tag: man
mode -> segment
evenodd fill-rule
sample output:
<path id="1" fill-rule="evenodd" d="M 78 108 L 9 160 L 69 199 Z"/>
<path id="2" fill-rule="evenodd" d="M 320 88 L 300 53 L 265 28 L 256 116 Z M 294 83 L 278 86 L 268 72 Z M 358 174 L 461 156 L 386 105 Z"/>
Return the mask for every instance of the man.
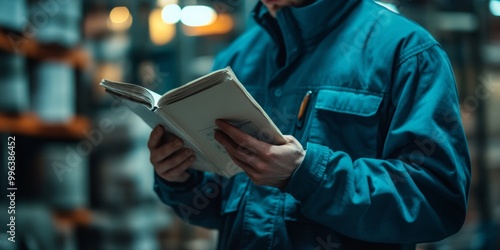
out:
<path id="1" fill-rule="evenodd" d="M 163 140 L 164 130 L 158 127 L 153 130 L 149 143 L 156 178 L 155 189 L 161 200 L 172 207 L 181 218 L 190 223 L 219 230 L 219 249 L 414 249 L 416 243 L 440 240 L 457 232 L 461 227 L 465 217 L 470 177 L 470 165 L 467 145 L 461 122 L 453 74 L 447 57 L 437 42 L 422 28 L 368 0 L 322 0 L 312 1 L 264 0 L 255 7 L 254 17 L 259 25 L 246 32 L 217 58 L 215 68 L 231 66 L 238 77 L 285 134 L 289 134 L 285 145 L 270 145 L 252 138 L 223 121 L 215 121 L 220 130 L 215 133 L 215 139 L 226 148 L 235 163 L 245 171 L 228 180 L 212 174 L 189 170 L 194 158 L 190 150 L 184 148 L 181 140 L 173 136 Z"/>

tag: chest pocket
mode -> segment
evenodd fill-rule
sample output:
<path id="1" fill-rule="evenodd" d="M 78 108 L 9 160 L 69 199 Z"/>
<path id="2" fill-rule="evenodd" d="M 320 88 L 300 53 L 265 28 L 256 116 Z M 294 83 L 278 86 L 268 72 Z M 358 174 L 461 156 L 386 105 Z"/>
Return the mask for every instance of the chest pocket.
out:
<path id="1" fill-rule="evenodd" d="M 384 97 L 380 96 L 352 91 L 327 90 L 323 89 L 318 91 L 314 105 L 313 114 L 310 118 L 309 141 L 330 147 L 333 150 L 338 150 L 346 152 L 354 159 L 365 157 L 376 157 L 377 151 L 377 142 L 380 120 L 377 113 Z"/>

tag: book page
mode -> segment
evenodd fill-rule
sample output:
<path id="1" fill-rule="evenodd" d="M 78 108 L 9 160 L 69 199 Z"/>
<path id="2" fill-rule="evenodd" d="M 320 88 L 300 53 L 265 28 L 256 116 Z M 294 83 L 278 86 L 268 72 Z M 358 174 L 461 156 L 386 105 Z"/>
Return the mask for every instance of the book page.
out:
<path id="1" fill-rule="evenodd" d="M 147 124 L 152 128 L 156 127 L 156 126 L 164 123 L 154 112 L 150 110 L 149 105 L 142 103 L 132 99 L 124 98 L 113 93 L 110 93 L 112 96 L 125 105 L 134 113 L 140 117 Z"/>
<path id="2" fill-rule="evenodd" d="M 253 98 L 249 97 L 247 92 L 241 90 L 241 86 L 236 83 L 232 77 L 227 77 L 224 81 L 214 86 L 170 104 L 164 104 L 159 107 L 181 127 L 185 132 L 189 134 L 206 156 L 220 168 L 228 172 L 235 172 L 235 165 L 232 161 L 227 153 L 223 149 L 213 138 L 213 132 L 216 127 L 215 120 L 220 119 L 226 120 L 237 126 L 239 126 L 242 130 L 260 140 L 276 144 L 284 143 L 284 139 L 281 133 L 258 105 L 255 105 Z"/>
<path id="3" fill-rule="evenodd" d="M 139 103 L 147 104 L 151 110 L 156 106 L 161 96 L 154 92 L 141 86 L 133 84 L 114 81 L 103 79 L 100 84 L 102 86 L 109 92 L 114 94 L 119 97 L 127 98 Z"/>
<path id="4" fill-rule="evenodd" d="M 192 81 L 177 88 L 171 90 L 165 93 L 160 99 L 157 106 L 162 106 L 166 104 L 170 104 L 202 91 L 215 85 L 223 81 L 224 81 L 231 69 L 228 66 L 227 68 L 215 71 Z"/>

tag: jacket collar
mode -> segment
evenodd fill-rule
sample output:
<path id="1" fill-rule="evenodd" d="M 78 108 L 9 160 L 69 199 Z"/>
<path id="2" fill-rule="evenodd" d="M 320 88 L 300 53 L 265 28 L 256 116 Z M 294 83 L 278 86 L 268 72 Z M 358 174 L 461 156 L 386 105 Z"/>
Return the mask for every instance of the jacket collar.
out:
<path id="1" fill-rule="evenodd" d="M 295 61 L 304 49 L 317 43 L 327 34 L 340 24 L 340 23 L 361 0 L 316 0 L 315 2 L 303 7 L 284 7 L 278 11 L 275 18 L 272 17 L 266 7 L 259 1 L 253 12 L 253 16 L 256 22 L 268 32 L 280 50 L 281 56 L 278 56 L 278 63 L 281 59 L 284 65 L 288 65 Z"/>

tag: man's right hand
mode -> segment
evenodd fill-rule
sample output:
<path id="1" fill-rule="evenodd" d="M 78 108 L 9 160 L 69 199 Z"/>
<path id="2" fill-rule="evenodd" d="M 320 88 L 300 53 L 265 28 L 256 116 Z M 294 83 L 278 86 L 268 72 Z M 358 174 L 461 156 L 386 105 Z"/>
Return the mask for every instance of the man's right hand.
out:
<path id="1" fill-rule="evenodd" d="M 192 150 L 184 147 L 184 144 L 182 140 L 173 134 L 167 134 L 162 126 L 157 126 L 152 130 L 148 143 L 148 147 L 150 151 L 150 160 L 153 165 L 156 172 L 160 177 L 170 182 L 185 182 L 190 176 L 189 172 L 186 170 L 191 167 L 195 160 L 195 157 Z"/>

